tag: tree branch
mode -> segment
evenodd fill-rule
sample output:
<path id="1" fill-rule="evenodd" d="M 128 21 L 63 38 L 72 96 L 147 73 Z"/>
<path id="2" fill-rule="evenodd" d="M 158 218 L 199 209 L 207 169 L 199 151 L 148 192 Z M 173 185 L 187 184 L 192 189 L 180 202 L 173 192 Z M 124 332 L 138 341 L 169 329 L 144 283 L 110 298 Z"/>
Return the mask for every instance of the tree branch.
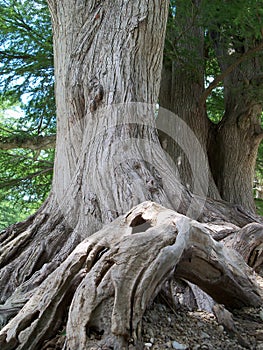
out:
<path id="1" fill-rule="evenodd" d="M 263 49 L 263 42 L 256 47 L 248 51 L 241 56 L 234 62 L 224 71 L 215 78 L 209 85 L 205 90 L 202 95 L 199 102 L 200 106 L 204 105 L 206 101 L 206 100 L 214 88 L 216 88 L 221 81 L 228 75 L 239 65 L 246 60 L 252 55 Z"/>
<path id="2" fill-rule="evenodd" d="M 47 168 L 28 175 L 22 178 L 10 179 L 12 180 L 7 181 L 2 183 L 2 179 L 1 178 L 0 189 L 2 189 L 20 184 L 23 181 L 35 178 L 36 177 L 43 175 L 47 173 L 52 173 L 53 171 L 53 167 L 49 167 Z"/>
<path id="3" fill-rule="evenodd" d="M 34 56 L 22 53 L 23 52 L 19 53 L 14 53 L 6 51 L 0 51 L 0 56 L 2 56 L 2 58 L 15 59 L 22 59 L 26 60 L 29 59 L 33 59 L 34 57 Z"/>
<path id="4" fill-rule="evenodd" d="M 30 136 L 26 137 L 19 137 L 21 136 L 16 137 L 12 137 L 0 138 L 0 150 L 7 150 L 21 148 L 25 149 L 40 150 L 55 148 L 56 136 L 57 135 L 52 135 L 48 136 L 38 136 L 34 137 Z"/>

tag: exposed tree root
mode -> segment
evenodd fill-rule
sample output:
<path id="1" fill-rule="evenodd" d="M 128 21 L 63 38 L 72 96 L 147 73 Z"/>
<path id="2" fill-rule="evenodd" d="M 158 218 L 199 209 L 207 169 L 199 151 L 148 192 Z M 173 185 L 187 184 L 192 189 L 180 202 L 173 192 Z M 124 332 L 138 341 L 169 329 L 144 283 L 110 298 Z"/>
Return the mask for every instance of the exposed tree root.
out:
<path id="1" fill-rule="evenodd" d="M 2 350 L 39 350 L 45 341 L 55 335 L 60 327 L 63 319 L 67 319 L 65 350 L 74 349 L 83 350 L 91 347 L 94 342 L 92 335 L 96 334 L 96 344 L 103 345 L 116 349 L 125 349 L 129 342 L 139 349 L 141 336 L 140 331 L 142 317 L 147 306 L 160 290 L 164 282 L 171 277 L 181 277 L 198 285 L 218 302 L 230 308 L 234 308 L 251 305 L 256 306 L 261 304 L 262 300 L 261 292 L 253 276 L 253 271 L 235 251 L 224 246 L 213 239 L 211 233 L 215 232 L 215 225 L 201 224 L 173 211 L 151 202 L 145 202 L 132 209 L 128 214 L 120 217 L 79 244 L 63 263 L 44 280 L 21 310 L 0 332 L 0 346 Z M 262 226 L 256 242 L 263 241 Z"/>

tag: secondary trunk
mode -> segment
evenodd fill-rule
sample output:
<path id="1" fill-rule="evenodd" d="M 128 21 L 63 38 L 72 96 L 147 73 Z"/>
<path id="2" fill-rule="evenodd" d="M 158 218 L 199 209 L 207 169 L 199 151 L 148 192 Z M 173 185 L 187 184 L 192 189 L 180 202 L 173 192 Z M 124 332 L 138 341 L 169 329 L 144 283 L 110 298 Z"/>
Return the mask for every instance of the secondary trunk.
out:
<path id="1" fill-rule="evenodd" d="M 194 1 L 177 1 L 176 12 L 172 11 L 170 21 L 174 23 L 169 26 L 166 42 L 167 53 L 164 62 L 160 93 L 160 105 L 174 114 L 165 119 L 167 125 L 159 118 L 158 125 L 161 143 L 163 147 L 168 154 L 182 183 L 196 193 L 203 194 L 205 189 L 210 197 L 225 200 L 242 206 L 251 211 L 255 210 L 252 188 L 253 184 L 255 164 L 259 143 L 262 138 L 262 130 L 260 124 L 260 115 L 262 111 L 262 97 L 258 88 L 262 82 L 262 72 L 261 56 L 255 57 L 246 52 L 262 44 L 256 40 L 250 48 L 244 39 L 244 56 L 248 55 L 242 64 L 237 65 L 235 70 L 225 75 L 224 83 L 225 101 L 225 114 L 222 122 L 216 126 L 211 123 L 207 116 L 204 95 L 204 69 L 205 65 L 204 48 L 205 29 L 200 23 L 202 0 Z M 217 57 L 223 73 L 236 61 L 241 58 L 237 55 L 232 55 L 235 49 L 232 43 L 226 47 L 226 40 L 230 41 L 234 38 L 225 38 L 223 42 L 218 40 L 219 34 L 213 32 L 213 36 Z M 191 161 L 192 149 L 198 149 L 194 154 Z M 209 186 L 203 184 L 207 182 L 207 176 L 209 180 Z M 200 186 L 196 185 L 198 176 Z"/>
<path id="2" fill-rule="evenodd" d="M 262 108 L 260 104 L 254 102 L 244 96 L 237 95 L 232 90 L 232 97 L 228 96 L 227 105 L 224 118 L 218 126 L 213 151 L 210 158 L 213 165 L 213 174 L 222 198 L 232 203 L 236 203 L 253 212 L 255 208 L 253 192 L 254 171 L 259 144 L 262 139 L 262 132 L 260 124 L 260 116 L 262 112 Z"/>
<path id="3" fill-rule="evenodd" d="M 173 113 L 166 112 L 167 118 L 163 110 L 158 120 L 157 125 L 160 130 L 159 133 L 161 144 L 172 160 L 182 183 L 193 192 L 202 195 L 207 195 L 212 198 L 219 199 L 220 195 L 212 177 L 210 167 L 208 160 L 207 151 L 212 123 L 208 120 L 205 104 L 199 104 L 204 91 L 204 30 L 198 22 L 200 15 L 200 0 L 194 1 L 178 1 L 175 16 L 169 19 L 172 23 L 167 34 L 167 54 L 164 61 L 160 91 L 160 106 Z M 200 185 L 195 185 L 198 180 Z"/>
<path id="4" fill-rule="evenodd" d="M 224 91 L 225 113 L 221 122 L 217 125 L 213 140 L 211 141 L 210 156 L 214 178 L 222 198 L 232 203 L 241 204 L 246 210 L 255 211 L 255 207 L 252 188 L 253 188 L 254 172 L 258 148 L 263 136 L 263 132 L 261 126 L 262 102 L 262 95 L 259 89 L 262 84 L 262 55 L 255 53 L 253 54 L 249 53 L 262 43 L 255 40 L 251 44 L 245 38 L 241 47 L 236 48 L 235 44 L 225 43 L 218 34 L 214 34 L 214 42 L 217 56 L 222 72 L 225 72 L 231 64 L 243 56 L 245 60 L 224 77 Z M 231 45 L 231 51 L 228 49 Z"/>
<path id="5" fill-rule="evenodd" d="M 213 173 L 222 198 L 232 203 L 236 203 L 241 205 L 248 210 L 255 211 L 253 191 L 254 172 L 259 144 L 262 138 L 259 120 L 262 108 L 258 105 L 246 104 L 238 98 L 239 102 L 236 101 L 236 109 L 226 110 L 225 120 L 218 126 L 213 153 L 211 153 L 211 162 L 213 165 Z"/>

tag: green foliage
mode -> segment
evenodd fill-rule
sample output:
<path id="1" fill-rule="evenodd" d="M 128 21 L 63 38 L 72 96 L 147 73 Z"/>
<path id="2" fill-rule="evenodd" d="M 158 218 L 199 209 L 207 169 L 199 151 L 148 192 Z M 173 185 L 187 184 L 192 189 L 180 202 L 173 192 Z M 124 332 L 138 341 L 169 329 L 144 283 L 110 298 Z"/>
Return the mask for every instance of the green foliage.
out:
<path id="1" fill-rule="evenodd" d="M 9 200 L 0 200 L 0 214 L 1 212 L 0 219 L 0 231 L 1 231 L 12 224 L 17 222 L 22 221 L 31 214 L 33 213 L 33 210 L 31 210 L 21 211 L 21 208 L 16 206 L 16 204 L 14 201 L 7 199 Z"/>
<path id="2" fill-rule="evenodd" d="M 262 181 L 263 184 L 263 142 L 261 142 L 261 143 L 258 150 L 257 168 L 257 174 L 256 172 L 257 177 Z"/>
<path id="3" fill-rule="evenodd" d="M 256 163 L 255 176 L 257 183 L 263 187 L 263 142 L 261 142 L 260 146 L 259 146 L 257 159 Z M 262 124 L 263 126 L 263 121 Z M 263 119 L 263 116 L 262 117 Z"/>
<path id="4" fill-rule="evenodd" d="M 216 0 L 211 2 L 210 0 L 203 0 L 199 2 L 195 2 L 188 0 L 174 0 L 170 2 L 170 14 L 168 19 L 167 32 L 165 47 L 165 65 L 180 64 L 180 69 L 184 70 L 189 75 L 194 78 L 196 72 L 200 72 L 205 66 L 205 85 L 208 86 L 211 81 L 222 73 L 226 68 L 237 60 L 241 56 L 250 49 L 255 47 L 262 42 L 263 0 L 240 0 L 228 1 Z M 207 109 L 209 118 L 214 122 L 217 123 L 221 120 L 224 114 L 224 107 L 223 84 L 220 84 L 209 97 L 207 101 Z M 257 78 L 253 77 L 246 92 L 257 101 L 263 101 L 263 90 L 262 75 Z M 204 39 L 204 53 L 200 49 L 200 40 Z M 197 32 L 203 32 L 203 36 L 198 37 Z M 244 85 L 240 87 L 244 90 Z M 217 61 L 220 56 L 220 62 Z M 258 59 L 262 60 L 262 56 Z"/>
<path id="5" fill-rule="evenodd" d="M 0 226 L 6 222 L 9 224 L 13 222 L 13 218 L 17 218 L 15 221 L 23 218 L 33 211 L 37 209 L 46 197 L 50 189 L 53 168 L 54 150 L 47 150 L 35 151 L 20 148 L 7 151 L 0 150 Z M 23 138 L 28 138 L 27 132 L 22 132 L 17 129 L 17 123 L 15 119 L 9 118 L 5 120 L 5 128 L 1 128 L 1 136 L 7 136 L 14 139 L 22 144 L 24 140 Z M 7 210 L 2 209 L 6 207 Z"/>
<path id="6" fill-rule="evenodd" d="M 56 133 L 55 116 L 54 77 L 51 23 L 46 1 L 42 0 L 31 1 L 27 0 L 0 0 L 0 106 L 0 142 L 8 138 L 10 142 L 14 140 L 21 146 L 26 138 L 33 138 L 39 135 L 44 136 Z M 34 152 L 20 148 L 7 151 L 0 150 L 0 225 L 10 224 L 15 216 L 19 220 L 23 215 L 27 215 L 38 207 L 47 195 L 49 191 L 52 177 L 54 150 Z M 14 118 L 14 110 L 18 111 Z M 8 215 L 4 212 L 7 207 Z M 22 213 L 18 217 L 17 213 Z"/>
<path id="7" fill-rule="evenodd" d="M 24 128 L 25 121 L 28 127 L 30 121 L 30 132 L 41 133 L 46 127 L 55 127 L 55 106 L 53 86 L 53 65 L 52 36 L 50 18 L 46 2 L 42 0 L 35 1 L 19 0 L 0 0 L 0 49 L 1 69 L 0 84 L 2 99 L 17 103 L 19 101 L 24 112 L 25 117 L 21 119 L 20 127 Z"/>
<path id="8" fill-rule="evenodd" d="M 212 122 L 216 124 L 219 123 L 222 118 L 224 114 L 224 102 L 223 91 L 222 87 L 216 87 L 209 96 L 206 102 L 207 110 L 207 114 L 209 118 Z"/>
<path id="9" fill-rule="evenodd" d="M 170 10 L 168 18 L 164 54 L 164 63 L 166 66 L 174 64 L 179 65 L 181 70 L 185 70 L 186 73 L 190 75 L 192 79 L 196 79 L 199 75 L 199 69 L 203 64 L 203 60 L 198 49 L 199 42 L 199 38 L 196 38 L 196 30 L 195 32 L 196 25 L 199 15 L 199 10 L 192 0 L 172 0 L 170 3 Z"/>
<path id="10" fill-rule="evenodd" d="M 51 178 L 52 180 L 53 160 L 53 150 L 36 152 L 29 150 L 16 149 L 8 152 L 0 151 L 0 191 L 4 189 L 4 193 L 0 194 L 0 199 L 8 199 L 13 200 L 22 205 L 27 203 L 28 204 L 35 202 L 42 202 L 50 188 Z"/>
<path id="11" fill-rule="evenodd" d="M 255 202 L 258 215 L 259 215 L 263 216 L 263 200 L 259 199 L 255 199 Z"/>
<path id="12" fill-rule="evenodd" d="M 231 42 L 236 47 L 241 47 L 244 39 L 253 41 L 262 39 L 262 33 L 263 1 L 261 0 L 234 0 L 230 1 L 214 0 L 212 2 L 209 0 L 202 0 L 202 13 L 201 22 L 204 27 L 208 28 L 209 31 L 218 31 L 222 40 L 223 38 L 227 46 Z"/>

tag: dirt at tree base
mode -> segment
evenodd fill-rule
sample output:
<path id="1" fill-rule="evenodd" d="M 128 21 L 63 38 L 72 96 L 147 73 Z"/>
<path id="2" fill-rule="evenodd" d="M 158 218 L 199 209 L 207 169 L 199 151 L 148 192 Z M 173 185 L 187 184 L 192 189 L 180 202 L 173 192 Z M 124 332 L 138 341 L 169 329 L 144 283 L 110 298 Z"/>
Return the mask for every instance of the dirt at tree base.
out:
<path id="1" fill-rule="evenodd" d="M 238 333 L 232 333 L 228 331 L 221 325 L 217 321 L 214 314 L 199 310 L 194 311 L 178 310 L 176 314 L 171 311 L 165 304 L 155 303 L 147 311 L 143 319 L 143 350 L 183 349 L 188 350 L 240 350 L 244 349 L 263 350 L 263 321 L 259 315 L 261 310 L 258 308 L 247 308 L 234 314 L 234 320 Z M 61 335 L 46 344 L 43 349 L 48 350 L 54 349 L 58 350 L 62 350 L 65 336 Z M 90 346 L 90 350 L 108 350 L 108 347 L 96 346 L 96 340 L 94 335 L 94 340 Z M 131 346 L 132 350 L 135 347 Z"/>
<path id="2" fill-rule="evenodd" d="M 230 331 L 218 322 L 214 314 L 201 310 L 191 310 L 180 309 L 175 311 L 163 304 L 154 303 L 147 311 L 143 318 L 143 330 L 144 334 L 143 338 L 145 350 L 169 349 L 210 350 L 231 350 L 244 349 L 263 350 L 263 308 L 244 308 L 240 310 L 235 310 L 232 314 L 235 331 Z M 257 275 L 257 281 L 263 291 L 263 279 Z"/>
<path id="3" fill-rule="evenodd" d="M 259 315 L 261 309 L 255 308 L 247 308 L 233 315 L 233 318 L 237 329 L 236 333 L 230 332 L 217 322 L 215 316 L 211 313 L 199 310 L 193 311 L 177 310 L 176 314 L 163 304 L 155 304 L 149 309 L 144 317 L 143 324 L 144 337 L 144 350 L 153 349 L 151 350 L 164 349 L 187 349 L 191 350 L 206 349 L 221 350 L 250 349 L 263 350 L 263 322 Z"/>
<path id="4" fill-rule="evenodd" d="M 203 310 L 187 310 L 185 306 L 173 311 L 165 302 L 153 301 L 144 314 L 142 323 L 143 345 L 142 350 L 162 350 L 167 349 L 190 350 L 240 350 L 244 349 L 259 350 L 263 350 L 263 307 L 253 308 L 249 307 L 238 310 L 234 310 L 232 313 L 235 331 L 230 331 L 221 324 L 219 324 L 214 314 Z M 57 337 L 47 342 L 41 350 L 62 350 L 65 339 L 65 329 Z M 100 340 L 100 335 L 92 334 L 89 350 L 109 350 L 109 348 L 96 345 L 96 340 Z M 258 276 L 258 281 L 263 292 L 263 279 Z M 134 345 L 130 345 L 131 350 L 135 349 Z"/>
<path id="5" fill-rule="evenodd" d="M 260 308 L 246 308 L 233 314 L 234 321 L 237 329 L 237 333 L 231 333 L 218 323 L 214 315 L 211 313 L 199 310 L 194 311 L 178 310 L 175 313 L 165 305 L 160 303 L 155 302 L 147 311 L 143 319 L 143 350 L 150 350 L 178 349 L 193 350 L 240 350 L 244 349 L 263 350 L 263 321 L 260 317 Z M 43 349 L 48 350 L 62 350 L 65 336 L 61 335 L 46 344 Z M 92 343 L 91 341 L 90 350 L 109 350 L 106 347 L 96 346 L 96 337 L 95 335 Z M 131 345 L 131 350 L 135 347 Z"/>

